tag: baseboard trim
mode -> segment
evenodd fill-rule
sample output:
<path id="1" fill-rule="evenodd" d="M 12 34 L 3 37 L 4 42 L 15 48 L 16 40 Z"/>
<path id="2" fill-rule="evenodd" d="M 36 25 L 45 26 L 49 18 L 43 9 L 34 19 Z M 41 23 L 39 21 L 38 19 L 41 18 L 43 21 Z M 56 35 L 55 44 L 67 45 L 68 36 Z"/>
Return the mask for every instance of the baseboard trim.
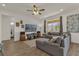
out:
<path id="1" fill-rule="evenodd" d="M 73 42 L 70 43 L 73 44 L 79 44 L 79 43 Z"/>

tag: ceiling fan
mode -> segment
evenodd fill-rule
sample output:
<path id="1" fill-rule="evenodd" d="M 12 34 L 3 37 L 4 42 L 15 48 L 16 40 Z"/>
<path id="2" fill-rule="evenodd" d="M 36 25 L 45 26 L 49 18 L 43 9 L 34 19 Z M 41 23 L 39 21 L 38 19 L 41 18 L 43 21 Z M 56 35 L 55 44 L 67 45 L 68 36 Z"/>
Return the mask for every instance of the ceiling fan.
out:
<path id="1" fill-rule="evenodd" d="M 40 9 L 35 5 L 34 4 L 31 10 L 29 9 L 26 10 L 28 11 L 32 11 L 34 13 L 31 15 L 37 15 L 37 14 L 41 15 L 42 13 L 41 12 L 46 10 L 44 9 Z"/>

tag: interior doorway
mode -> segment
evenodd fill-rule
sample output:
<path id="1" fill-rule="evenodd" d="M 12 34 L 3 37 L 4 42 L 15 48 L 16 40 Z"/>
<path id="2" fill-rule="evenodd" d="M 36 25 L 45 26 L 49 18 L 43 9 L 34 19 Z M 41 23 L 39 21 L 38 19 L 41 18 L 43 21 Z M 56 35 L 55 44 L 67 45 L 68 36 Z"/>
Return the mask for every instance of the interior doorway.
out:
<path id="1" fill-rule="evenodd" d="M 10 25 L 11 29 L 10 30 L 10 35 L 11 33 L 10 38 L 12 40 L 14 40 L 14 22 L 11 22 Z"/>

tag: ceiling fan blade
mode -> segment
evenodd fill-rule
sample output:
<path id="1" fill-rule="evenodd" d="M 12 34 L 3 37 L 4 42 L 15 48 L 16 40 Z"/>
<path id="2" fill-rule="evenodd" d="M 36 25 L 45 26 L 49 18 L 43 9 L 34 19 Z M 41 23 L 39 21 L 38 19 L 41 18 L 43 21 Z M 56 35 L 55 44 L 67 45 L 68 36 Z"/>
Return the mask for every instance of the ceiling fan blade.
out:
<path id="1" fill-rule="evenodd" d="M 31 10 L 26 10 L 29 11 L 33 11 Z"/>
<path id="2" fill-rule="evenodd" d="M 41 9 L 38 11 L 45 11 L 45 9 Z"/>
<path id="3" fill-rule="evenodd" d="M 36 5 L 33 5 L 34 8 L 36 8 Z"/>
<path id="4" fill-rule="evenodd" d="M 34 15 L 33 13 L 32 15 Z"/>
<path id="5" fill-rule="evenodd" d="M 39 13 L 40 16 L 42 13 Z"/>

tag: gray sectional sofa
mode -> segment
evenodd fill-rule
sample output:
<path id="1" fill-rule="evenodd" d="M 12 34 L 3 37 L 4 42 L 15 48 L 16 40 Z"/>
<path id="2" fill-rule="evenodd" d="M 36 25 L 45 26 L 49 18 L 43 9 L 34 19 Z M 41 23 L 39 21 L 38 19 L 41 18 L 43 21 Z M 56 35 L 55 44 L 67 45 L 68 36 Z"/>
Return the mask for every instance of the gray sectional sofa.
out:
<path id="1" fill-rule="evenodd" d="M 69 36 L 66 36 L 64 39 L 62 39 L 62 44 L 61 43 L 51 42 L 51 41 L 49 41 L 49 39 L 43 39 L 42 38 L 40 40 L 36 40 L 36 47 L 46 52 L 46 53 L 48 53 L 49 55 L 53 55 L 53 56 L 66 56 L 68 54 L 68 51 L 70 46 L 70 39 Z M 59 42 L 61 42 L 59 41 Z M 60 40 L 60 39 L 59 39 Z"/>

